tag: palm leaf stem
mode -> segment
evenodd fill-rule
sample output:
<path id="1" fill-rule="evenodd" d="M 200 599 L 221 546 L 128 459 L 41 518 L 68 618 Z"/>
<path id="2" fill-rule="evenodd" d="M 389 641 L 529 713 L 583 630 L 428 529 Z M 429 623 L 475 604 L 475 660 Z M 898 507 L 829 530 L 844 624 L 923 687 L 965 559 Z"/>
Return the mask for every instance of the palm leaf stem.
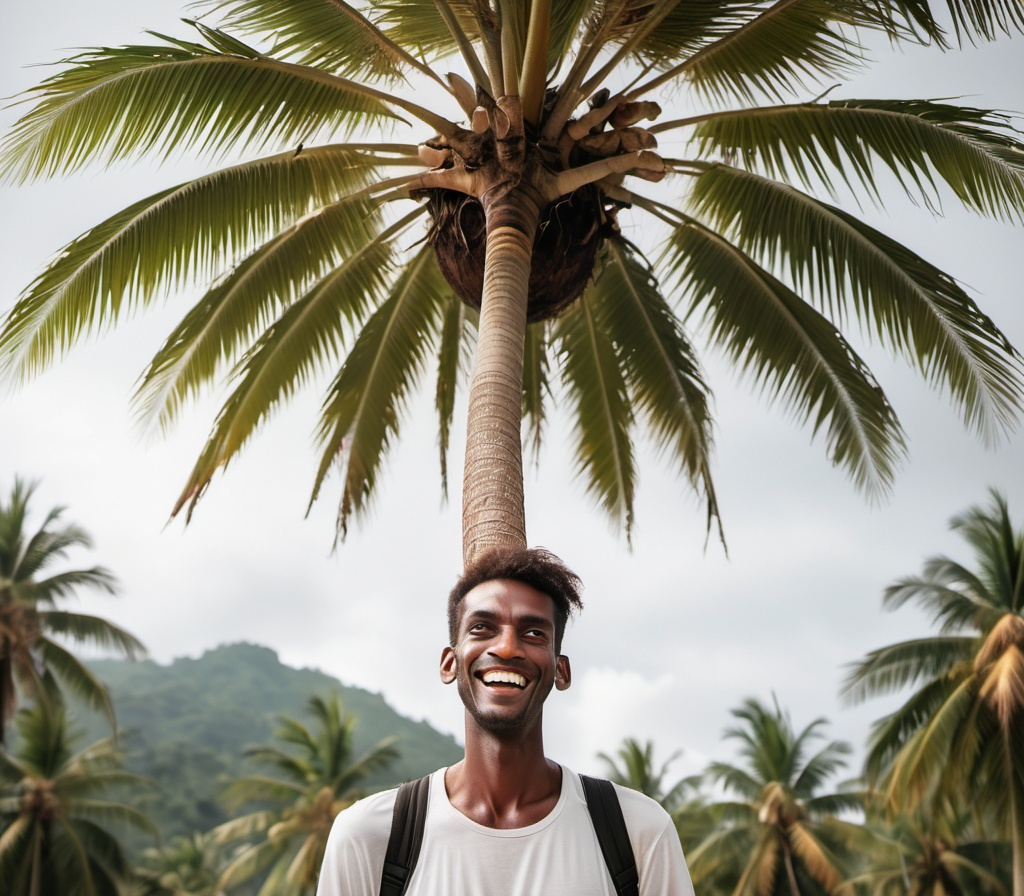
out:
<path id="1" fill-rule="evenodd" d="M 476 84 L 493 93 L 494 86 L 502 83 L 500 64 L 496 65 L 488 43 L 481 27 L 481 33 L 487 54 L 490 77 L 485 70 L 470 40 L 458 21 L 447 0 L 434 0 L 435 6 L 456 43 L 463 58 Z"/>
<path id="2" fill-rule="evenodd" d="M 644 150 L 639 152 L 613 156 L 559 172 L 542 185 L 542 192 L 547 202 L 551 202 L 576 190 L 585 185 L 593 183 L 613 174 L 624 174 L 638 170 L 657 172 L 664 172 L 664 163 L 656 153 Z"/>
<path id="3" fill-rule="evenodd" d="M 509 0 L 499 0 L 499 5 L 502 21 L 500 40 L 501 48 L 503 88 L 503 95 L 509 97 L 519 97 L 520 63 L 523 43 L 519 30 L 515 25 L 519 23 L 518 11 L 510 4 Z"/>
<path id="4" fill-rule="evenodd" d="M 551 0 L 533 0 L 530 11 L 526 46 L 524 54 L 519 92 L 522 99 L 524 119 L 527 124 L 535 127 L 540 121 L 546 85 L 547 57 L 550 32 L 551 8 Z"/>

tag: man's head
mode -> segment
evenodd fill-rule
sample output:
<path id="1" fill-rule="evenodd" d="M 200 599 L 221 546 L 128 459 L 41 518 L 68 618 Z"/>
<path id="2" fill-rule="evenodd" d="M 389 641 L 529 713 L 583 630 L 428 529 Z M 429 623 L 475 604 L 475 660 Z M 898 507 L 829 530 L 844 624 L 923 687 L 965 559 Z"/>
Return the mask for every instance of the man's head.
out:
<path id="1" fill-rule="evenodd" d="M 560 654 L 562 640 L 568 619 L 583 606 L 580 594 L 582 583 L 578 576 L 564 565 L 557 556 L 541 548 L 524 549 L 496 548 L 484 553 L 469 564 L 449 594 L 447 613 L 450 645 L 455 646 L 461 615 L 461 604 L 467 593 L 485 582 L 496 580 L 517 581 L 530 586 L 550 598 L 554 604 L 555 622 L 555 651 Z"/>

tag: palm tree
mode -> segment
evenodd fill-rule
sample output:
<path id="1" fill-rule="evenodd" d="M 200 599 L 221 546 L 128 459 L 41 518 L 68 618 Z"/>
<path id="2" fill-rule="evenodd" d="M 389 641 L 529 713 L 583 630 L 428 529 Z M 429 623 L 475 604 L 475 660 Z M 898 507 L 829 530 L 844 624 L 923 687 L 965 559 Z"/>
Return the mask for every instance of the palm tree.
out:
<path id="1" fill-rule="evenodd" d="M 715 762 L 706 771 L 710 782 L 720 785 L 735 798 L 715 803 L 708 807 L 719 823 L 687 857 L 695 881 L 724 886 L 732 896 L 805 896 L 829 892 L 844 879 L 839 858 L 847 844 L 864 839 L 863 827 L 838 818 L 841 813 L 862 809 L 862 795 L 851 792 L 821 794 L 824 783 L 842 767 L 851 747 L 836 740 L 809 756 L 810 744 L 821 736 L 817 731 L 825 720 L 817 719 L 798 733 L 777 704 L 771 710 L 752 698 L 731 712 L 741 723 L 725 731 L 725 737 L 738 741 L 743 765 Z"/>
<path id="2" fill-rule="evenodd" d="M 135 885 L 132 892 L 138 896 L 224 896 L 224 891 L 217 885 L 224 862 L 211 834 L 195 832 L 189 837 L 180 837 L 167 846 L 145 850 L 144 857 L 145 866 L 135 871 Z"/>
<path id="3" fill-rule="evenodd" d="M 879 832 L 875 847 L 864 857 L 869 869 L 844 882 L 834 892 L 836 896 L 970 896 L 1007 896 L 1008 892 L 1000 876 L 1000 861 L 1007 845 L 988 839 L 969 812 L 948 803 L 934 811 L 921 809 L 886 820 L 886 808 L 875 800 L 869 815 L 869 826 Z"/>
<path id="4" fill-rule="evenodd" d="M 951 792 L 993 814 L 1013 850 L 1013 896 L 1024 896 L 1024 726 L 1024 532 L 1014 529 L 1005 498 L 993 489 L 989 507 L 974 506 L 951 520 L 950 528 L 962 536 L 974 552 L 974 569 L 942 555 L 926 560 L 922 574 L 902 579 L 885 589 L 884 606 L 892 610 L 912 601 L 931 612 L 940 634 L 879 648 L 853 667 L 846 683 L 846 692 L 854 701 L 916 685 L 916 690 L 899 709 L 877 723 L 872 733 L 867 768 L 871 780 L 884 780 L 888 797 L 895 805 L 912 807 L 931 795 L 945 800 Z"/>
<path id="5" fill-rule="evenodd" d="M 682 751 L 675 751 L 660 767 L 656 767 L 653 754 L 654 746 L 651 740 L 642 745 L 634 738 L 625 738 L 617 752 L 618 760 L 604 753 L 597 754 L 607 765 L 609 779 L 621 785 L 638 791 L 659 802 L 670 813 L 680 805 L 686 791 L 695 788 L 699 779 L 695 777 L 683 778 L 669 787 L 665 780 L 670 765 L 680 756 Z"/>
<path id="6" fill-rule="evenodd" d="M 37 532 L 29 529 L 29 503 L 37 484 L 24 482 L 16 477 L 8 502 L 0 501 L 0 747 L 4 742 L 4 731 L 16 708 L 16 682 L 26 694 L 41 700 L 55 696 L 55 680 L 96 708 L 102 709 L 114 725 L 114 713 L 107 689 L 84 664 L 54 639 L 55 635 L 113 650 L 130 658 L 146 654 L 143 645 L 126 631 L 99 617 L 57 609 L 57 602 L 74 594 L 80 588 L 100 588 L 113 594 L 115 578 L 103 567 L 53 572 L 53 565 L 65 559 L 71 549 L 92 547 L 91 539 L 81 527 L 60 524 L 64 508 L 50 509 Z"/>
<path id="7" fill-rule="evenodd" d="M 948 394 L 968 424 L 989 438 L 1014 419 L 1021 402 L 1020 357 L 952 277 L 834 203 L 842 190 L 881 202 L 877 170 L 892 174 L 915 201 L 934 202 L 943 183 L 970 209 L 1011 220 L 1024 215 L 1024 161 L 1009 119 L 997 113 L 932 101 L 827 99 L 820 89 L 863 63 L 862 35 L 950 46 L 927 0 L 705 0 L 601 0 L 440 0 L 436 2 L 217 0 L 190 40 L 157 36 L 151 45 L 87 50 L 24 96 L 30 106 L 3 146 L 0 176 L 16 183 L 137 156 L 193 150 L 233 160 L 228 167 L 141 200 L 70 242 L 10 311 L 0 335 L 0 353 L 11 376 L 22 379 L 47 365 L 78 337 L 197 277 L 214 283 L 170 335 L 142 378 L 137 401 L 152 421 L 169 426 L 189 399 L 230 370 L 231 389 L 174 510 L 189 509 L 277 406 L 317 373 L 334 370 L 317 426 L 321 455 L 310 500 L 340 465 L 339 533 L 368 503 L 412 389 L 434 359 L 443 485 L 455 390 L 474 341 L 463 493 L 464 556 L 495 544 L 526 545 L 521 436 L 540 444 L 551 392 L 576 415 L 575 457 L 592 495 L 629 534 L 636 478 L 633 432 L 639 419 L 706 500 L 709 526 L 718 512 L 710 469 L 710 397 L 686 320 L 763 390 L 824 436 L 829 457 L 866 490 L 886 490 L 905 445 L 900 422 L 869 369 L 837 328 L 851 316 Z M 949 0 L 957 39 L 980 40 L 1022 29 L 1024 18 L 1017 0 Z M 618 218 L 645 215 L 660 236 L 642 250 L 622 235 Z M 658 123 L 661 98 L 682 92 L 692 109 Z M 671 156 L 655 152 L 662 134 L 682 147 Z M 410 142 L 394 142 L 392 132 L 415 121 Z"/>
<path id="8" fill-rule="evenodd" d="M 278 808 L 264 809 L 228 821 L 214 830 L 215 843 L 220 845 L 249 838 L 251 842 L 231 860 L 221 875 L 219 886 L 226 889 L 269 869 L 269 873 L 259 892 L 261 896 L 302 896 L 313 892 L 333 820 L 339 812 L 365 794 L 361 787 L 367 776 L 391 763 L 399 755 L 392 738 L 383 739 L 355 760 L 352 755 L 352 737 L 356 719 L 343 711 L 336 692 L 327 699 L 312 697 L 307 705 L 317 724 L 314 731 L 290 717 L 282 717 L 274 736 L 287 747 L 268 745 L 248 749 L 247 756 L 277 771 L 278 776 L 251 776 L 237 780 L 226 790 L 225 799 L 236 807 L 251 802 L 278 804 Z"/>
<path id="9" fill-rule="evenodd" d="M 108 823 L 131 825 L 156 834 L 147 818 L 129 805 L 103 797 L 109 789 L 141 785 L 144 780 L 123 770 L 111 739 L 95 743 L 74 754 L 75 735 L 70 732 L 62 704 L 41 702 L 19 711 L 16 718 L 19 746 L 16 757 L 0 749 L 0 877 L 9 896 L 46 896 L 59 893 L 63 896 L 121 896 L 131 868 L 118 840 L 107 828 Z"/>

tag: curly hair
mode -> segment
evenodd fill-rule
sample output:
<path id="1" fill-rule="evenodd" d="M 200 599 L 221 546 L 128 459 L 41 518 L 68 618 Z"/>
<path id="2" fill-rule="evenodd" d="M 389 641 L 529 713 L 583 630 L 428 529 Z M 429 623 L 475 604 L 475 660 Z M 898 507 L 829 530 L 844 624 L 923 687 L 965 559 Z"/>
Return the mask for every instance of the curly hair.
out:
<path id="1" fill-rule="evenodd" d="M 495 580 L 511 580 L 526 584 L 551 598 L 555 608 L 555 652 L 560 652 L 562 639 L 568 619 L 583 606 L 580 594 L 583 586 L 579 576 L 567 567 L 557 556 L 543 548 L 494 548 L 475 558 L 467 567 L 449 594 L 447 609 L 450 642 L 454 647 L 461 618 L 460 610 L 461 602 L 467 593 L 482 583 Z"/>

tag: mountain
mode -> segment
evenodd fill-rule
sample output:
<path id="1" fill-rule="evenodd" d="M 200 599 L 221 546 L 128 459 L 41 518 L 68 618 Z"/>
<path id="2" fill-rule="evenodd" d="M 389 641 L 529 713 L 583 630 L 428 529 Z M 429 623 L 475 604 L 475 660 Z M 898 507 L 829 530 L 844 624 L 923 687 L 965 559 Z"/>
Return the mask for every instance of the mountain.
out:
<path id="1" fill-rule="evenodd" d="M 87 664 L 109 687 L 123 738 L 126 767 L 153 780 L 154 790 L 138 798 L 138 804 L 158 826 L 163 840 L 212 827 L 229 817 L 217 798 L 228 780 L 261 770 L 242 756 L 247 746 L 272 742 L 276 719 L 285 714 L 307 724 L 305 707 L 309 697 L 339 691 L 345 710 L 358 719 L 354 736 L 356 756 L 381 739 L 396 735 L 401 757 L 369 782 L 368 793 L 424 774 L 462 758 L 462 749 L 450 735 L 442 734 L 423 721 L 415 721 L 397 714 L 379 694 L 341 684 L 337 679 L 314 669 L 297 669 L 282 664 L 273 649 L 240 642 L 210 650 L 197 659 L 179 658 L 164 666 L 151 661 L 95 660 Z M 93 714 L 77 713 L 79 726 L 85 729 L 85 744 L 110 735 L 104 720 Z"/>

